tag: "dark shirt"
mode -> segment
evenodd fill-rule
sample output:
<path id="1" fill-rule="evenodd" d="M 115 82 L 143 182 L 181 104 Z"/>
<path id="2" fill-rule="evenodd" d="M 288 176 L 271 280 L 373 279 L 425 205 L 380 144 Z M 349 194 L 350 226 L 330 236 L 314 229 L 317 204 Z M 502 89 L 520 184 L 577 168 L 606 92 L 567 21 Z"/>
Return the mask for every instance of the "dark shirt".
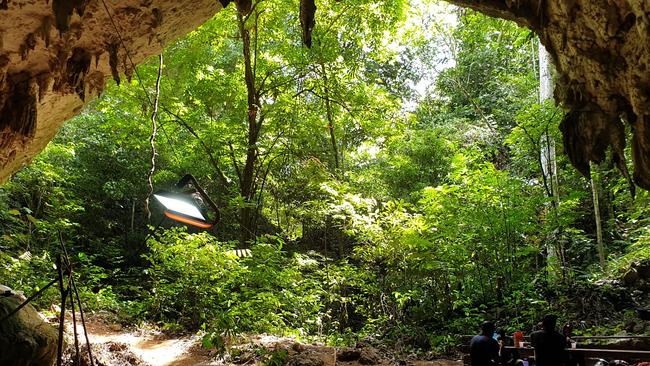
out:
<path id="1" fill-rule="evenodd" d="M 482 335 L 478 335 L 473 337 L 470 343 L 470 353 L 472 366 L 490 366 L 495 365 L 498 358 L 499 346 L 496 340 L 491 337 Z"/>
<path id="2" fill-rule="evenodd" d="M 531 343 L 535 350 L 535 358 L 537 366 L 558 366 L 563 365 L 566 359 L 565 351 L 566 345 L 566 340 L 564 336 L 555 331 L 549 332 L 545 330 L 542 330 L 531 333 Z"/>

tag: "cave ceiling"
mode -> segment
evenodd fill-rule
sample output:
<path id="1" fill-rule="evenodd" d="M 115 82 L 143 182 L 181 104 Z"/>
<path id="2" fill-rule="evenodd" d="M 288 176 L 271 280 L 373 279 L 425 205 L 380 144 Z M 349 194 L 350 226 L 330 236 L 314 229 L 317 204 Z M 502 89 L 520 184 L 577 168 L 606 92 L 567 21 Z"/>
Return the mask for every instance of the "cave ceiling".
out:
<path id="1" fill-rule="evenodd" d="M 583 175 L 589 176 L 589 161 L 600 162 L 604 160 L 608 149 L 612 152 L 614 161 L 623 174 L 628 175 L 623 153 L 625 144 L 625 121 L 632 131 L 632 158 L 634 165 L 634 182 L 642 188 L 650 189 L 650 43 L 650 1 L 643 0 L 450 0 L 453 4 L 474 9 L 489 15 L 514 21 L 535 31 L 553 59 L 557 74 L 555 99 L 567 112 L 560 126 L 564 141 L 565 151 L 573 164 Z"/>
<path id="2" fill-rule="evenodd" d="M 149 56 L 159 53 L 164 45 L 196 28 L 228 4 L 230 0 L 106 0 L 105 4 L 100 0 L 0 0 L 0 181 L 5 179 L 39 152 L 55 134 L 63 122 L 78 113 L 84 104 L 102 91 L 107 79 L 129 78 L 133 72 L 131 61 L 137 65 Z M 589 176 L 589 161 L 601 162 L 609 150 L 625 175 L 624 157 L 625 125 L 630 126 L 633 134 L 632 144 L 633 176 L 637 186 L 650 190 L 650 21 L 650 1 L 643 0 L 448 0 L 453 4 L 474 9 L 489 15 L 511 20 L 536 32 L 552 57 L 557 71 L 555 98 L 567 111 L 561 127 L 568 157 L 582 174 Z M 305 44 L 310 40 L 316 8 L 313 0 L 301 0 L 300 15 Z M 242 8 L 246 0 L 234 1 Z"/>
<path id="3" fill-rule="evenodd" d="M 216 0 L 105 0 L 105 2 L 93 0 L 0 0 L 0 182 L 4 180 L 42 150 L 54 136 L 64 121 L 79 113 L 83 105 L 101 92 L 109 78 L 129 79 L 133 72 L 133 64 L 141 63 L 146 57 L 160 53 L 164 45 L 188 33 L 210 18 L 223 7 Z M 123 45 L 129 50 L 128 56 Z"/>

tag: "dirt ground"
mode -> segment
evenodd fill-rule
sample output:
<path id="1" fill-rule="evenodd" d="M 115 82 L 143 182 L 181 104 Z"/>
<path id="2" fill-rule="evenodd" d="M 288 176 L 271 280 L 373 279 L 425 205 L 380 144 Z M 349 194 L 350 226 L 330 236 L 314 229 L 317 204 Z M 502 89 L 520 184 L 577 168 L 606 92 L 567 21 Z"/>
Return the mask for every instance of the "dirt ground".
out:
<path id="1" fill-rule="evenodd" d="M 117 324 L 107 322 L 100 318 L 91 317 L 86 324 L 90 342 L 92 346 L 93 356 L 98 359 L 100 364 L 107 366 L 135 365 L 142 366 L 183 366 L 206 365 L 223 365 L 213 361 L 209 351 L 200 347 L 200 339 L 195 335 L 188 335 L 172 337 L 151 329 L 126 329 Z M 79 323 L 78 328 L 80 343 L 85 344 L 85 340 L 82 328 Z M 71 321 L 67 324 L 68 334 L 73 334 Z M 73 351 L 72 340 L 68 340 L 69 351 Z"/>
<path id="2" fill-rule="evenodd" d="M 370 354 L 370 356 L 344 361 L 338 360 L 336 348 L 317 344 L 301 344 L 290 338 L 265 335 L 256 335 L 240 339 L 235 346 L 237 357 L 220 357 L 213 352 L 201 347 L 199 335 L 170 336 L 152 329 L 125 329 L 120 326 L 92 316 L 87 322 L 88 335 L 92 346 L 93 355 L 99 366 L 179 366 L 252 365 L 261 364 L 263 358 L 255 351 L 262 348 L 272 352 L 276 350 L 286 350 L 288 355 L 286 364 L 290 366 L 342 366 L 393 365 L 398 363 L 382 356 L 374 349 L 362 350 L 361 354 Z M 450 360 L 411 360 L 399 363 L 406 366 L 461 366 L 462 362 Z M 80 342 L 86 344 L 80 325 L 78 329 Z M 68 340 L 70 355 L 74 354 L 73 341 Z M 71 321 L 68 325 L 69 334 L 73 334 Z M 86 356 L 82 366 L 89 364 Z M 70 359 L 67 364 L 73 365 Z M 339 349 L 339 356 L 343 350 Z"/>

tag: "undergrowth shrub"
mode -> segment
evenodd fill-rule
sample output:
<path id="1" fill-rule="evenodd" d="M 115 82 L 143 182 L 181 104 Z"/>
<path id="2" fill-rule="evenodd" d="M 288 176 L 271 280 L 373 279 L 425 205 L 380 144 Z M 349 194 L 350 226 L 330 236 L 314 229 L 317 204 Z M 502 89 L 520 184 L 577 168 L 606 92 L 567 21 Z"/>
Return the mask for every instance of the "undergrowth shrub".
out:
<path id="1" fill-rule="evenodd" d="M 321 299 L 324 293 L 322 284 L 313 277 L 305 275 L 302 270 L 305 266 L 303 259 L 298 255 L 290 256 L 282 250 L 282 240 L 271 236 L 261 237 L 251 247 L 252 257 L 240 258 L 228 251 L 234 248 L 233 243 L 222 243 L 205 233 L 190 234 L 181 229 L 173 229 L 165 232 L 160 238 L 149 240 L 150 253 L 147 257 L 152 267 L 148 270 L 152 281 L 152 286 L 148 300 L 148 315 L 170 329 L 179 326 L 190 329 L 203 328 L 213 335 L 232 335 L 244 332 L 265 332 L 304 335 L 317 331 L 321 306 Z"/>
<path id="2" fill-rule="evenodd" d="M 46 252 L 36 255 L 28 251 L 16 256 L 0 251 L 0 284 L 7 286 L 16 291 L 22 291 L 28 297 L 38 291 L 57 276 L 53 261 L 50 255 Z M 60 301 L 58 287 L 55 285 L 46 291 L 38 298 L 33 301 L 33 305 L 39 308 L 49 307 L 49 305 Z"/>
<path id="3" fill-rule="evenodd" d="M 54 256 L 47 251 L 38 250 L 34 252 L 26 251 L 16 256 L 0 251 L 0 284 L 8 286 L 14 290 L 23 292 L 26 297 L 33 295 L 57 277 L 57 273 Z M 125 316 L 130 315 L 128 309 L 136 307 L 129 301 L 121 300 L 110 285 L 103 284 L 104 280 L 110 276 L 107 270 L 93 264 L 93 258 L 84 253 L 80 252 L 71 257 L 76 286 L 84 309 L 90 311 L 104 310 Z M 58 285 L 54 284 L 30 303 L 40 310 L 48 310 L 52 304 L 60 304 L 61 300 Z"/>

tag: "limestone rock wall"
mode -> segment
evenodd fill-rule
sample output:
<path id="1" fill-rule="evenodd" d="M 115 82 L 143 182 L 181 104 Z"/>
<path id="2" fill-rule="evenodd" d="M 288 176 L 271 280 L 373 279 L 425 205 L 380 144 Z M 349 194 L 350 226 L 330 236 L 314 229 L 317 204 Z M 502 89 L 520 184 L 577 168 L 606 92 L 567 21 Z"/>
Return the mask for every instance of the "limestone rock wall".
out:
<path id="1" fill-rule="evenodd" d="M 512 20 L 535 31 L 553 58 L 559 77 L 555 92 L 556 100 L 565 106 L 568 111 L 561 127 L 568 156 L 577 169 L 585 175 L 589 175 L 589 161 L 603 160 L 607 146 L 613 146 L 614 157 L 623 173 L 628 174 L 623 162 L 624 124 L 620 123 L 620 117 L 627 121 L 633 132 L 632 155 L 635 168 L 634 181 L 643 188 L 650 189 L 650 2 L 646 0 L 448 0 L 454 4 L 475 9 L 490 15 Z"/>
<path id="2" fill-rule="evenodd" d="M 123 41 L 134 64 L 142 62 L 146 57 L 160 52 L 165 44 L 193 30 L 221 9 L 221 4 L 214 0 L 105 0 L 106 9 L 102 0 L 0 0 L 0 181 L 4 181 L 7 177 L 44 148 L 63 122 L 79 112 L 84 103 L 102 91 L 107 78 L 129 78 L 134 70 L 122 44 Z M 110 11 L 115 27 L 108 16 Z"/>

